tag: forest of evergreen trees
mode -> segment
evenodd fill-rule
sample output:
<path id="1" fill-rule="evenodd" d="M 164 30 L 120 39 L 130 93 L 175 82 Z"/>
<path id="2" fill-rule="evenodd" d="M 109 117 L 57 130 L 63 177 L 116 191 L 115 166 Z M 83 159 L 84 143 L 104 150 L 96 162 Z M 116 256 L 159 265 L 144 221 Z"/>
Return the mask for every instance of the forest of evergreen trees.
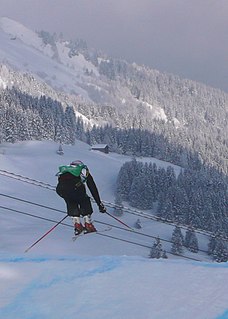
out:
<path id="1" fill-rule="evenodd" d="M 64 109 L 61 103 L 50 98 L 43 96 L 35 98 L 29 95 L 14 89 L 9 90 L 7 89 L 1 91 L 0 98 L 0 116 L 1 120 L 0 131 L 0 142 L 9 142 L 13 143 L 17 141 L 30 140 L 49 140 L 60 141 L 67 144 L 74 144 L 76 138 L 83 139 L 84 130 L 82 122 L 80 118 L 76 118 L 75 113 L 72 107 L 68 106 Z"/>
<path id="2" fill-rule="evenodd" d="M 1 120 L 0 131 L 0 142 L 13 142 L 24 140 L 39 140 L 44 139 L 58 141 L 69 144 L 73 144 L 77 138 L 91 145 L 97 143 L 107 143 L 111 151 L 134 156 L 148 156 L 163 160 L 180 166 L 186 168 L 199 171 L 203 167 L 214 167 L 219 171 L 223 171 L 222 165 L 218 168 L 213 165 L 208 165 L 202 158 L 204 152 L 197 152 L 182 145 L 185 143 L 175 142 L 175 137 L 169 138 L 167 133 L 162 135 L 162 128 L 164 124 L 160 121 L 153 121 L 153 130 L 146 130 L 139 128 L 130 128 L 126 129 L 115 127 L 109 125 L 103 126 L 86 127 L 81 118 L 75 116 L 75 112 L 72 106 L 63 107 L 61 103 L 46 96 L 34 97 L 13 88 L 14 89 L 0 89 L 0 116 Z M 167 128 L 168 132 L 173 136 L 173 131 Z M 227 152 L 227 148 L 224 144 L 224 151 Z M 208 155 L 208 150 L 204 155 Z M 209 164 L 211 158 L 209 156 Z"/>
<path id="3" fill-rule="evenodd" d="M 227 186 L 218 172 L 213 169 L 206 169 L 201 166 L 201 170 L 183 169 L 177 177 L 174 170 L 170 165 L 166 169 L 157 167 L 156 164 L 139 162 L 134 159 L 124 164 L 121 168 L 117 179 L 116 190 L 116 203 L 121 206 L 123 201 L 127 201 L 131 206 L 140 209 L 151 210 L 159 217 L 168 222 L 187 226 L 191 229 L 199 229 L 208 231 L 213 234 L 217 241 L 219 237 L 228 238 L 228 193 Z M 193 250 L 197 250 L 187 237 L 185 241 L 187 246 Z M 177 244 L 173 249 L 180 252 Z M 214 245 L 217 250 L 219 245 Z M 182 239 L 180 247 L 183 246 Z M 225 246 L 227 250 L 227 242 Z"/>
<path id="4" fill-rule="evenodd" d="M 124 129 L 114 128 L 108 125 L 104 127 L 99 127 L 95 126 L 87 132 L 87 140 L 88 144 L 103 143 L 108 144 L 111 150 L 112 151 L 126 155 L 140 156 L 147 157 L 147 156 L 152 157 L 185 167 L 191 167 L 194 169 L 200 169 L 202 162 L 200 155 L 192 152 L 183 147 L 180 143 L 175 144 L 163 135 L 152 131 L 132 128 L 128 129 Z"/>
<path id="5" fill-rule="evenodd" d="M 134 159 L 124 164 L 121 168 L 117 179 L 116 196 L 116 201 L 119 205 L 124 201 L 128 201 L 130 205 L 137 208 L 146 210 L 155 208 L 156 215 L 166 220 L 200 229 L 206 230 L 216 234 L 221 234 L 228 238 L 228 220 L 227 216 L 228 208 L 228 195 L 226 182 L 221 178 L 220 174 L 213 169 L 206 169 L 203 167 L 199 170 L 187 169 L 183 169 L 177 177 L 174 170 L 170 165 L 167 169 L 157 167 L 156 164 L 138 162 Z"/>
<path id="6" fill-rule="evenodd" d="M 185 167 L 193 167 L 197 168 L 202 164 L 199 156 L 188 151 L 179 144 L 170 143 L 167 138 L 160 134 L 151 131 L 139 129 L 122 129 L 113 127 L 109 125 L 103 127 L 99 126 L 95 126 L 91 128 L 86 127 L 80 117 L 76 117 L 73 107 L 69 106 L 64 108 L 61 103 L 46 96 L 36 97 L 21 92 L 15 89 L 7 89 L 0 91 L 0 114 L 1 118 L 0 135 L 0 143 L 5 141 L 15 143 L 13 142 L 24 140 L 49 140 L 60 141 L 67 144 L 74 144 L 76 139 L 81 140 L 91 145 L 97 143 L 108 143 L 111 151 L 129 155 L 148 156 L 152 156 Z"/>
<path id="7" fill-rule="evenodd" d="M 207 171 L 202 166 L 201 170 L 183 169 L 177 177 L 174 170 L 170 165 L 166 169 L 157 167 L 156 164 L 139 162 L 134 159 L 122 166 L 118 175 L 116 186 L 116 204 L 121 206 L 123 201 L 127 201 L 131 206 L 139 209 L 150 210 L 164 221 L 187 226 L 188 229 L 184 238 L 179 227 L 176 227 L 171 239 L 172 245 L 171 253 L 180 255 L 183 251 L 183 247 L 187 247 L 192 252 L 198 252 L 198 242 L 194 230 L 205 230 L 212 233 L 208 247 L 208 253 L 215 260 L 219 262 L 228 260 L 228 220 L 227 216 L 228 208 L 228 196 L 227 185 L 222 180 L 218 173 L 215 173 L 213 169 Z M 156 239 L 150 253 L 150 258 L 166 258 L 166 254 L 162 249 L 160 239 Z"/>
<path id="8" fill-rule="evenodd" d="M 228 96 L 223 92 L 213 89 L 192 81 L 180 79 L 174 75 L 161 73 L 143 66 L 130 65 L 124 61 L 109 58 L 100 64 L 100 73 L 103 74 L 112 81 L 119 81 L 119 86 L 129 90 L 139 103 L 136 107 L 131 105 L 130 114 L 126 111 L 125 116 L 129 125 L 121 128 L 126 128 L 143 129 L 161 136 L 175 146 L 179 145 L 180 151 L 187 150 L 192 153 L 200 154 L 201 160 L 205 163 L 210 164 L 226 173 L 228 172 L 228 165 L 227 161 L 228 155 Z M 152 115 L 144 103 L 145 101 L 153 106 L 159 106 L 164 110 L 168 120 L 164 122 L 151 120 Z M 171 150 L 167 150 L 167 156 Z"/>

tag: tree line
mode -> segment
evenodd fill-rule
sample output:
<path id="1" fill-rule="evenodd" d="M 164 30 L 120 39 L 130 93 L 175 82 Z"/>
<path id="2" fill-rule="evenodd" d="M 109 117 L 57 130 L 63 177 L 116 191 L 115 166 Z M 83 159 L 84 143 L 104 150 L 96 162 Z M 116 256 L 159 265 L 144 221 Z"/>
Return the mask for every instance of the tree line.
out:
<path id="1" fill-rule="evenodd" d="M 116 204 L 121 205 L 123 201 L 126 201 L 133 207 L 144 210 L 152 210 L 158 217 L 177 224 L 186 225 L 197 229 L 201 229 L 212 232 L 213 234 L 228 237 L 228 220 L 227 216 L 228 208 L 228 192 L 227 185 L 223 178 L 216 170 L 202 167 L 200 170 L 184 169 L 178 174 L 175 172 L 173 167 L 161 168 L 155 164 L 149 163 L 142 163 L 134 159 L 123 164 L 118 175 L 116 183 Z"/>

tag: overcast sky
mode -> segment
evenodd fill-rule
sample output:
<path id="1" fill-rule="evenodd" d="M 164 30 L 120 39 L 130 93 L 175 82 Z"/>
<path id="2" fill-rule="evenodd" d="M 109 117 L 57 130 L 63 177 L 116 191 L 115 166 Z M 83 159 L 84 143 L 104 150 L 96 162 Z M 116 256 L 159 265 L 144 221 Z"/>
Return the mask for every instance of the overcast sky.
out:
<path id="1" fill-rule="evenodd" d="M 51 32 L 63 33 L 66 38 L 71 39 L 80 38 L 85 39 L 89 47 L 100 49 L 111 56 L 123 58 L 128 61 L 147 65 L 155 69 L 175 74 L 220 88 L 228 92 L 228 0 L 0 0 L 0 14 L 16 20 L 35 30 L 45 30 Z"/>

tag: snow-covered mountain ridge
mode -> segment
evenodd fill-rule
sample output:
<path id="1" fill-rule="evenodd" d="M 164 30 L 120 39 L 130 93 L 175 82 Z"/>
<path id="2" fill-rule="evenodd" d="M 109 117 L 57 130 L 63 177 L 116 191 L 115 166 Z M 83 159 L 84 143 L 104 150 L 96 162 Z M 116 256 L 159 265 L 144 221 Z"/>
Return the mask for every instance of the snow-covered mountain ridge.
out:
<path id="1" fill-rule="evenodd" d="M 6 63 L 15 69 L 33 75 L 40 83 L 45 83 L 56 91 L 64 93 L 67 95 L 77 97 L 79 101 L 85 101 L 88 103 L 94 103 L 112 105 L 119 108 L 134 105 L 140 105 L 139 101 L 125 88 L 124 90 L 118 82 L 109 83 L 105 77 L 100 75 L 98 68 L 87 59 L 87 61 L 82 53 L 74 51 L 69 46 L 69 41 L 54 40 L 52 44 L 44 43 L 44 39 L 37 33 L 30 30 L 21 24 L 5 17 L 0 19 L 0 31 L 1 43 L 0 58 L 2 63 Z M 151 105 L 147 103 L 148 110 L 151 110 L 151 116 L 163 120 L 167 120 L 163 109 L 155 105 Z M 1 74 L 1 81 L 7 85 L 11 84 L 18 85 L 15 81 L 10 82 Z M 35 94 L 44 94 L 44 92 L 38 92 Z M 102 58 L 96 60 L 102 62 Z M 71 100 L 72 103 L 77 101 Z"/>

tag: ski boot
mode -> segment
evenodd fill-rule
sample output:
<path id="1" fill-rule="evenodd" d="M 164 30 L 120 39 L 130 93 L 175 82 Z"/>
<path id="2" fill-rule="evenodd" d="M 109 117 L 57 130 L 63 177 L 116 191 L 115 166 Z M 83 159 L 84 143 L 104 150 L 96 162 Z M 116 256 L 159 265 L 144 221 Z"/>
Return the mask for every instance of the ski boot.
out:
<path id="1" fill-rule="evenodd" d="M 80 234 L 80 233 L 84 231 L 84 228 L 80 221 L 80 217 L 72 217 L 72 219 L 74 226 L 74 232 L 75 236 Z"/>
<path id="2" fill-rule="evenodd" d="M 74 232 L 75 236 L 78 235 L 84 231 L 84 228 L 82 224 L 80 223 L 75 223 L 74 226 Z"/>
<path id="3" fill-rule="evenodd" d="M 89 215 L 85 216 L 84 217 L 85 224 L 84 227 L 86 233 L 96 232 L 97 231 L 95 227 L 92 223 L 91 216 Z"/>

